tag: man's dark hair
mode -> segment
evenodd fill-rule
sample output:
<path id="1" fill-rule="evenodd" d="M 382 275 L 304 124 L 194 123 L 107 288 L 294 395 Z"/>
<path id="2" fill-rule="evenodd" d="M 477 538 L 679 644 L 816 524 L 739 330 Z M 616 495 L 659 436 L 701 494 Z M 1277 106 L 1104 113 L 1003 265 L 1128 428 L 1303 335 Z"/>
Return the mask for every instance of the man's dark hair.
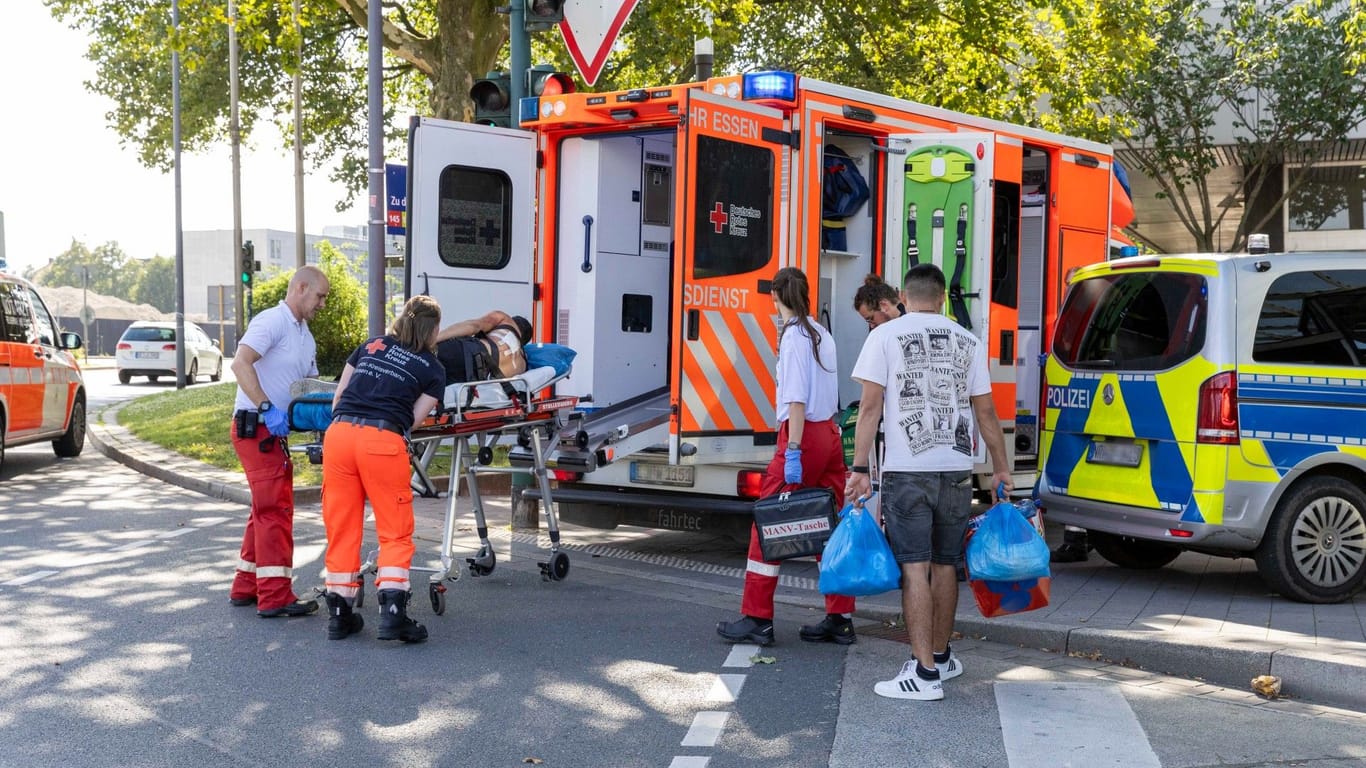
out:
<path id="1" fill-rule="evenodd" d="M 531 342 L 533 329 L 531 324 L 525 317 L 519 316 L 512 316 L 511 321 L 515 324 L 517 336 L 524 347 Z"/>
<path id="2" fill-rule="evenodd" d="M 931 263 L 922 263 L 914 266 L 906 273 L 903 284 L 906 297 L 909 302 L 916 302 L 943 301 L 946 293 L 947 285 L 943 271 L 937 266 Z"/>

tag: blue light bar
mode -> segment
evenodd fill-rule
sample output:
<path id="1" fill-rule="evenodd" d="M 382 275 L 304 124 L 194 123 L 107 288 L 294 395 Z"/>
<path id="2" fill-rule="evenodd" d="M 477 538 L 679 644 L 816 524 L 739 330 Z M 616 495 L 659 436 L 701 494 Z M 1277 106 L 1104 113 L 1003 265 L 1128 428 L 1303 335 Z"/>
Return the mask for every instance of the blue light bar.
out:
<path id="1" fill-rule="evenodd" d="M 519 108 L 519 123 L 531 122 L 537 120 L 539 116 L 539 97 L 524 97 L 520 99 Z"/>
<path id="2" fill-rule="evenodd" d="M 747 73 L 742 76 L 742 99 L 747 100 L 772 99 L 790 101 L 795 101 L 796 75 L 789 72 L 770 71 Z"/>
<path id="3" fill-rule="evenodd" d="M 1124 245 L 1119 250 L 1119 254 L 1121 258 L 1139 256 L 1139 250 L 1136 245 Z"/>

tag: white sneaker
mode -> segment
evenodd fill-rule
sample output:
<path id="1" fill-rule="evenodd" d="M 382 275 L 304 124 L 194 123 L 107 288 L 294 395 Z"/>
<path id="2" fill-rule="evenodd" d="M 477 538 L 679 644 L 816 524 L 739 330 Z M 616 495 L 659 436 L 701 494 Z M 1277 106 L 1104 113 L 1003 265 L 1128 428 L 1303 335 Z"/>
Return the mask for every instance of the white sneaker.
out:
<path id="1" fill-rule="evenodd" d="M 950 650 L 950 657 L 948 661 L 944 663 L 940 663 L 936 662 L 936 668 L 939 673 L 941 682 L 957 677 L 963 673 L 963 665 L 957 656 Z"/>
<path id="2" fill-rule="evenodd" d="M 876 683 L 874 689 L 878 695 L 891 698 L 934 701 L 944 699 L 942 680 L 925 680 L 917 674 L 917 662 L 913 659 L 904 664 L 900 673 L 893 679 Z"/>

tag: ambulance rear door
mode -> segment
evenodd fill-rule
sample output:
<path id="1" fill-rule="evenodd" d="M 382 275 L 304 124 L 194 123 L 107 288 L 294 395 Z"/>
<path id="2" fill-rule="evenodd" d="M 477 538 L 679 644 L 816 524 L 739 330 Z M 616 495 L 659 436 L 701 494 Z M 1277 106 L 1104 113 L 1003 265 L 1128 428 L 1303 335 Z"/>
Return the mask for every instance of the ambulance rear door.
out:
<path id="1" fill-rule="evenodd" d="M 777 109 L 690 89 L 684 102 L 686 119 L 680 121 L 675 221 L 680 222 L 674 271 L 674 307 L 682 307 L 682 321 L 672 324 L 670 462 L 692 455 L 694 462 L 722 463 L 771 459 L 776 441 L 775 392 L 777 314 L 771 299 L 771 279 L 782 263 L 786 244 L 788 183 L 792 161 L 790 122 Z"/>
<path id="2" fill-rule="evenodd" d="M 532 316 L 534 219 L 536 192 L 536 133 L 421 117 L 414 117 L 410 126 L 409 146 L 406 296 L 429 294 L 441 303 L 444 325 L 499 309 L 515 315 Z"/>
<path id="3" fill-rule="evenodd" d="M 943 270 L 948 287 L 947 314 L 985 344 L 989 344 L 989 280 L 994 133 L 959 132 L 943 134 L 914 134 L 888 137 L 889 170 L 886 176 L 886 280 L 899 289 L 906 271 L 920 263 L 933 263 Z M 978 463 L 985 461 L 985 446 L 977 438 L 973 456 Z"/>

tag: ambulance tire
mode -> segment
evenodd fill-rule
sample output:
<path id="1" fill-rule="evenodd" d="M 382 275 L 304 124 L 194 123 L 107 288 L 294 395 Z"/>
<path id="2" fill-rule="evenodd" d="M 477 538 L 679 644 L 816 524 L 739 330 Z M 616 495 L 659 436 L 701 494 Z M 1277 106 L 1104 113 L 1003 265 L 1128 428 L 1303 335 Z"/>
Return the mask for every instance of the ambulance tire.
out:
<path id="1" fill-rule="evenodd" d="M 1159 542 L 1091 530 L 1088 534 L 1092 548 L 1106 560 L 1119 567 L 1138 570 L 1150 570 L 1165 566 L 1177 557 L 1181 552 L 1180 548 Z"/>
<path id="2" fill-rule="evenodd" d="M 72 407 L 68 428 L 64 434 L 52 442 L 55 455 L 62 458 L 73 458 L 79 456 L 83 449 L 87 430 L 85 404 L 83 399 L 79 395 Z"/>
<path id="3" fill-rule="evenodd" d="M 1294 601 L 1323 604 L 1343 602 L 1366 587 L 1366 544 L 1361 535 L 1366 522 L 1366 494 L 1360 485 L 1336 476 L 1322 475 L 1303 480 L 1287 492 L 1280 500 L 1255 555 L 1260 575 L 1271 589 Z M 1300 546 L 1300 560 L 1294 551 L 1296 542 L 1323 542 L 1310 547 Z M 1323 551 L 1326 542 L 1329 551 Z"/>

